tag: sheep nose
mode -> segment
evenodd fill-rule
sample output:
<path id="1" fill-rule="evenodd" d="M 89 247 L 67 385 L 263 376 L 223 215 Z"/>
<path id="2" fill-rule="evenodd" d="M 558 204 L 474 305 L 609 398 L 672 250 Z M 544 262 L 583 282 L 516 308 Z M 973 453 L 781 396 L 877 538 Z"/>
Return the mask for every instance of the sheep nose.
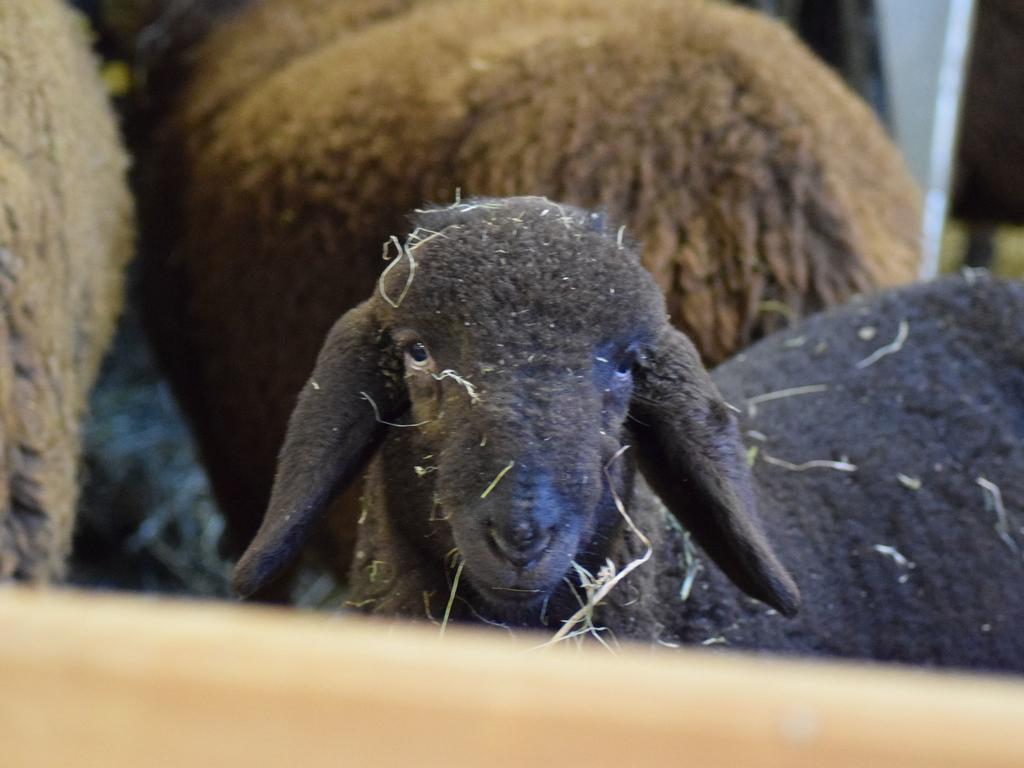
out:
<path id="1" fill-rule="evenodd" d="M 523 568 L 531 564 L 541 556 L 549 544 L 551 536 L 549 532 L 542 531 L 536 523 L 521 520 L 500 527 L 491 527 L 490 536 L 493 545 L 499 554 L 517 568 Z"/>

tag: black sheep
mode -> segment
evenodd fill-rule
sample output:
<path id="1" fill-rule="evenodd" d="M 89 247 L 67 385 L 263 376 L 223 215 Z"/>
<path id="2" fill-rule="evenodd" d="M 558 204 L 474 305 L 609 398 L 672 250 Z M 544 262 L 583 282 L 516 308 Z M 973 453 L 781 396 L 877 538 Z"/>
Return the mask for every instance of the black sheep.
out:
<path id="1" fill-rule="evenodd" d="M 372 613 L 467 620 L 675 643 L 718 642 L 740 647 L 966 666 L 1024 669 L 1021 535 L 1011 514 L 1024 498 L 1024 288 L 979 277 L 915 287 L 838 309 L 766 340 L 715 372 L 719 393 L 687 337 L 670 326 L 660 294 L 631 244 L 601 217 L 539 198 L 485 199 L 418 213 L 416 230 L 379 283 L 379 293 L 343 316 L 333 328 L 291 418 L 268 514 L 236 572 L 237 590 L 246 595 L 266 584 L 292 559 L 333 495 L 369 464 L 364 510 L 352 573 L 352 604 Z M 753 450 L 745 452 L 731 404 L 741 409 Z M 703 568 L 678 519 L 717 566 Z"/>

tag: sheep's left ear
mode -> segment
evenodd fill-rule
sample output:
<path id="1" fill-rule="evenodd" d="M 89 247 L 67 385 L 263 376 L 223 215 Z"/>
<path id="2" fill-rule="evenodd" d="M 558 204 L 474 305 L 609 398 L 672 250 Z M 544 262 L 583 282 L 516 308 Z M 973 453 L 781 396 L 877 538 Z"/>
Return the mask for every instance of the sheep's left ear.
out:
<path id="1" fill-rule="evenodd" d="M 362 468 L 384 431 L 380 420 L 392 418 L 408 404 L 399 371 L 401 363 L 377 320 L 374 300 L 369 300 L 347 312 L 331 329 L 321 349 L 312 375 L 302 390 L 290 419 L 280 455 L 269 505 L 258 532 L 235 568 L 232 584 L 239 595 L 246 598 L 272 581 L 297 555 L 313 525 L 335 495 Z"/>
<path id="2" fill-rule="evenodd" d="M 799 610 L 800 595 L 792 578 L 778 560 L 766 536 L 756 510 L 745 454 L 735 419 L 703 367 L 696 349 L 685 335 L 667 324 L 645 361 L 638 367 L 631 411 L 635 418 L 632 425 L 638 440 L 640 466 L 647 479 L 671 512 L 680 520 L 719 567 L 742 590 L 790 617 Z"/>

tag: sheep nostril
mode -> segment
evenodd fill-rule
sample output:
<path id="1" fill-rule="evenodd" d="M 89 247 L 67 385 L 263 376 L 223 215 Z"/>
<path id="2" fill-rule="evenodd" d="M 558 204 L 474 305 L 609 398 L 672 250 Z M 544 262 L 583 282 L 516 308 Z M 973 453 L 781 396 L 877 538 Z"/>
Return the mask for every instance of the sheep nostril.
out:
<path id="1" fill-rule="evenodd" d="M 509 531 L 509 542 L 519 549 L 527 549 L 537 535 L 537 531 L 534 526 L 527 522 L 518 522 L 511 527 Z"/>
<path id="2" fill-rule="evenodd" d="M 542 531 L 537 527 L 527 522 L 518 522 L 506 528 L 503 533 L 493 526 L 489 526 L 488 535 L 493 549 L 497 555 L 511 563 L 515 567 L 524 568 L 538 559 L 548 547 L 551 539 L 551 532 L 547 530 Z"/>

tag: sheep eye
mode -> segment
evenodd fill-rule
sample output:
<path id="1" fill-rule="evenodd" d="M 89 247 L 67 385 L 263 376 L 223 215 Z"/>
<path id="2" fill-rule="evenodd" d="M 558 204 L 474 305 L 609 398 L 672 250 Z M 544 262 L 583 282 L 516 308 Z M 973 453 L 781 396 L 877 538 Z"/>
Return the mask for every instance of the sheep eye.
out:
<path id="1" fill-rule="evenodd" d="M 422 342 L 417 341 L 408 346 L 405 354 L 415 367 L 423 368 L 430 362 L 431 357 L 429 352 L 426 347 Z"/>
<path id="2" fill-rule="evenodd" d="M 630 376 L 632 373 L 634 365 L 636 361 L 636 355 L 634 351 L 629 351 L 620 359 L 616 367 L 615 372 L 616 376 L 623 378 Z"/>

